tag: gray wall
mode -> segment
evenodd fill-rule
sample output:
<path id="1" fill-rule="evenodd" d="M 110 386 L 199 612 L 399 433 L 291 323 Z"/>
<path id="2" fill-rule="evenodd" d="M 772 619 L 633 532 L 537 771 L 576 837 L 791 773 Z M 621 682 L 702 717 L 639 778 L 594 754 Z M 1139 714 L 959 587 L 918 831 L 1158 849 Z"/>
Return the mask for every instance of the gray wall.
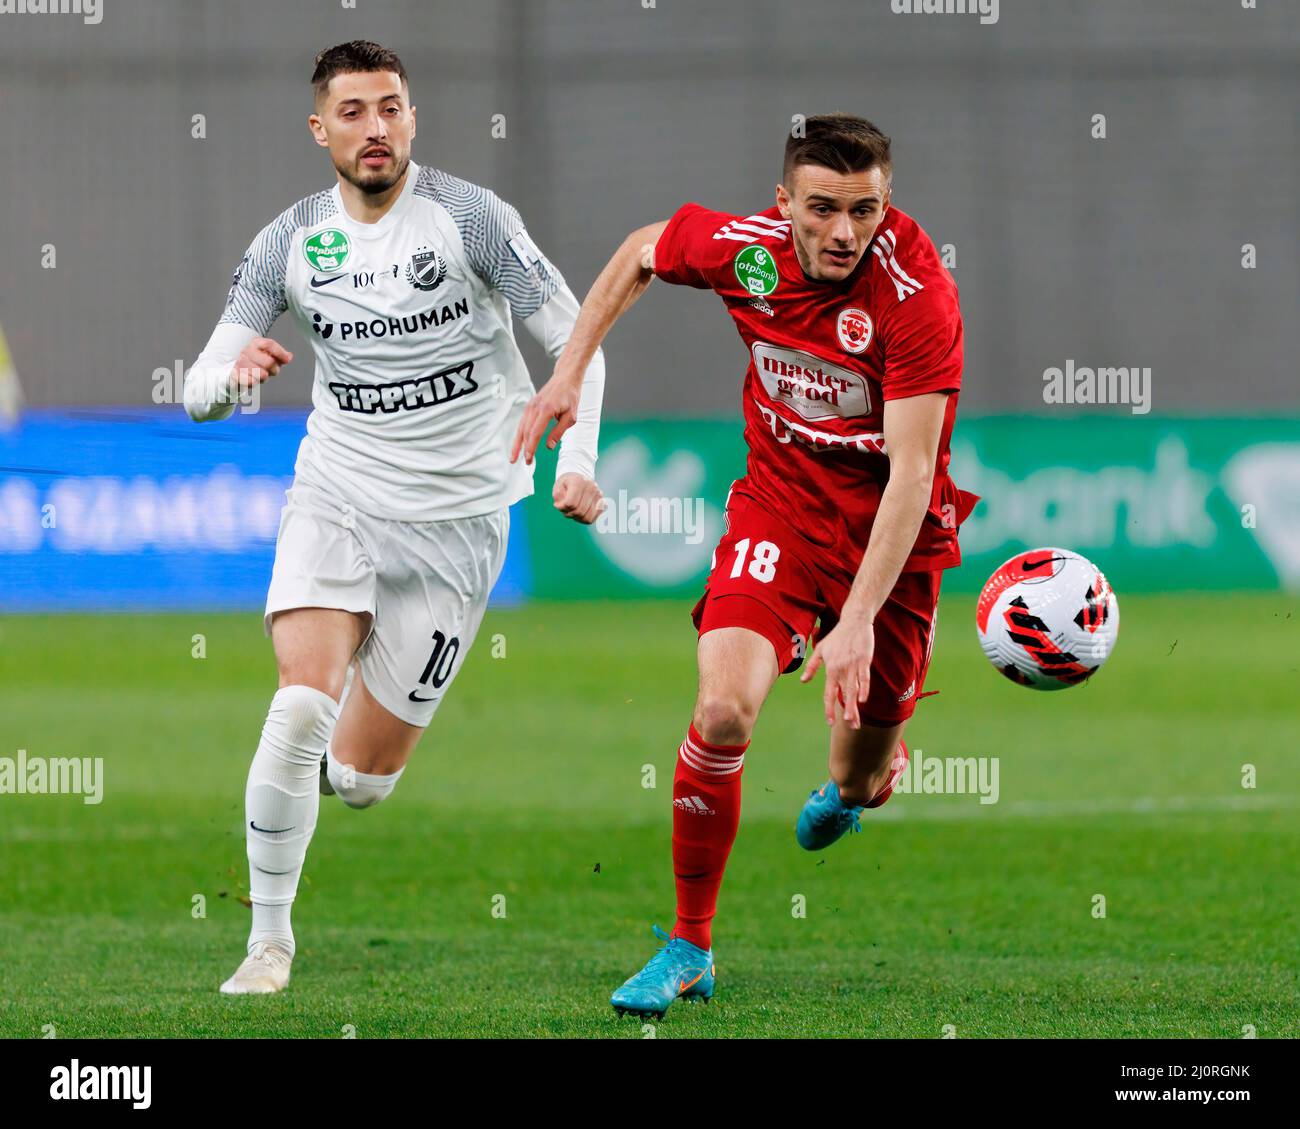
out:
<path id="1" fill-rule="evenodd" d="M 1300 308 L 1297 178 L 1300 167 L 1300 5 L 1269 0 L 1248 11 L 1236 0 L 1002 0 L 999 22 L 983 27 L 975 16 L 894 15 L 889 0 L 660 0 L 649 10 L 638 0 L 359 0 L 355 11 L 334 0 L 104 0 L 103 22 L 88 27 L 75 15 L 0 14 L 0 317 L 31 404 L 150 403 L 154 368 L 192 360 L 219 315 L 231 271 L 255 232 L 291 202 L 333 182 L 332 169 L 305 129 L 313 54 L 340 39 L 375 38 L 401 53 L 421 120 L 414 157 L 491 186 L 521 207 L 532 233 L 581 296 L 623 235 L 691 200 L 742 213 L 769 205 L 791 115 L 841 109 L 866 114 L 895 138 L 895 204 L 916 216 L 938 244 L 953 243 L 967 329 L 966 409 L 1042 408 L 1042 370 L 1063 363 L 1151 366 L 1155 410 L 1292 408 L 1298 403 L 1293 331 Z M 745 352 L 712 295 L 656 285 L 608 342 L 610 413 L 701 414 L 734 411 Z M 269 402 L 307 403 L 311 364 L 299 361 L 273 382 Z M 276 333 L 303 358 L 311 355 L 286 319 Z M 1108 139 L 1090 139 L 1090 117 L 1106 114 Z M 1258 246 L 1258 269 L 1241 269 L 1241 245 Z M 506 114 L 508 139 L 491 139 L 490 117 Z M 40 269 L 41 245 L 57 246 L 57 269 Z M 190 138 L 193 113 L 207 115 L 207 139 Z"/>

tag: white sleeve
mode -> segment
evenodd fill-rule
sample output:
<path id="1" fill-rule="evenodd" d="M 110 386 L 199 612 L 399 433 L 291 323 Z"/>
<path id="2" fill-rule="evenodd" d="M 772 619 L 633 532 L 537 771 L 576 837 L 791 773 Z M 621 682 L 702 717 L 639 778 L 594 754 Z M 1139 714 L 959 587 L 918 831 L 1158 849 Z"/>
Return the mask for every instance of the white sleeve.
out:
<path id="1" fill-rule="evenodd" d="M 562 436 L 556 470 L 556 478 L 566 473 L 575 473 L 594 481 L 605 376 L 605 364 L 602 351 L 597 348 L 586 370 L 581 390 L 576 423 Z M 579 312 L 579 304 L 567 285 L 562 284 L 531 316 L 522 319 L 524 326 L 552 359 L 557 359 L 570 337 Z"/>
<path id="2" fill-rule="evenodd" d="M 235 362 L 246 345 L 258 336 L 254 330 L 235 322 L 224 322 L 218 324 L 204 349 L 186 375 L 184 382 L 184 404 L 189 417 L 196 422 L 225 419 L 233 412 L 238 400 L 231 380 Z"/>

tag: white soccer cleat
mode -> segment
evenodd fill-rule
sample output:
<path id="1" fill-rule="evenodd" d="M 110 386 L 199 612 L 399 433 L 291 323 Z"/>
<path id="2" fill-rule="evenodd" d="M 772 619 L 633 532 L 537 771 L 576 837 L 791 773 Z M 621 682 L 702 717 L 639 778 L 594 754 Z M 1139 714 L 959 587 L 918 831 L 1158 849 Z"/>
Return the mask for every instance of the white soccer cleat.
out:
<path id="1" fill-rule="evenodd" d="M 281 991 L 289 982 L 292 957 L 284 948 L 271 942 L 257 942 L 232 976 L 219 987 L 222 994 L 267 994 Z"/>

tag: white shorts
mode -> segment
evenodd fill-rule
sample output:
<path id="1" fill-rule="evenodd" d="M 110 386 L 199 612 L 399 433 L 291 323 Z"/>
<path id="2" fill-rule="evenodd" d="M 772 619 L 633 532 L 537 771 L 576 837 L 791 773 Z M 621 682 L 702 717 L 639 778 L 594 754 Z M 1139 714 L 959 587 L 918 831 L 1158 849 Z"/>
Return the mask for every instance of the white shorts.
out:
<path id="1" fill-rule="evenodd" d="M 294 483 L 282 512 L 264 621 L 269 636 L 274 613 L 302 607 L 333 608 L 372 615 L 371 631 L 355 655 L 366 687 L 379 703 L 402 721 L 426 727 L 459 670 L 480 626 L 490 593 L 504 563 L 509 527 L 509 510 L 437 522 L 409 523 L 373 518 L 310 484 Z"/>

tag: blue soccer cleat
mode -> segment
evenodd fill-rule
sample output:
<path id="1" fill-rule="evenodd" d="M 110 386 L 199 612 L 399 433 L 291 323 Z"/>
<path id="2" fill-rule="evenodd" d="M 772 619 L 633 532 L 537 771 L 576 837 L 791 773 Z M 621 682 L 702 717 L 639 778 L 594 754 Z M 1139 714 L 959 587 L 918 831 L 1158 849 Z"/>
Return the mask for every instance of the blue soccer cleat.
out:
<path id="1" fill-rule="evenodd" d="M 632 1015 L 662 1019 L 668 1007 L 677 999 L 709 1001 L 712 997 L 715 983 L 715 972 L 712 954 L 681 938 L 672 938 L 655 924 L 652 931 L 664 943 L 642 969 L 613 993 L 610 1002 L 619 1015 Z"/>
<path id="2" fill-rule="evenodd" d="M 861 831 L 859 816 L 864 809 L 860 806 L 846 806 L 841 799 L 837 785 L 829 780 L 824 786 L 811 792 L 800 813 L 795 831 L 797 841 L 805 850 L 814 851 L 824 849 L 837 841 L 846 833 L 857 833 Z"/>

